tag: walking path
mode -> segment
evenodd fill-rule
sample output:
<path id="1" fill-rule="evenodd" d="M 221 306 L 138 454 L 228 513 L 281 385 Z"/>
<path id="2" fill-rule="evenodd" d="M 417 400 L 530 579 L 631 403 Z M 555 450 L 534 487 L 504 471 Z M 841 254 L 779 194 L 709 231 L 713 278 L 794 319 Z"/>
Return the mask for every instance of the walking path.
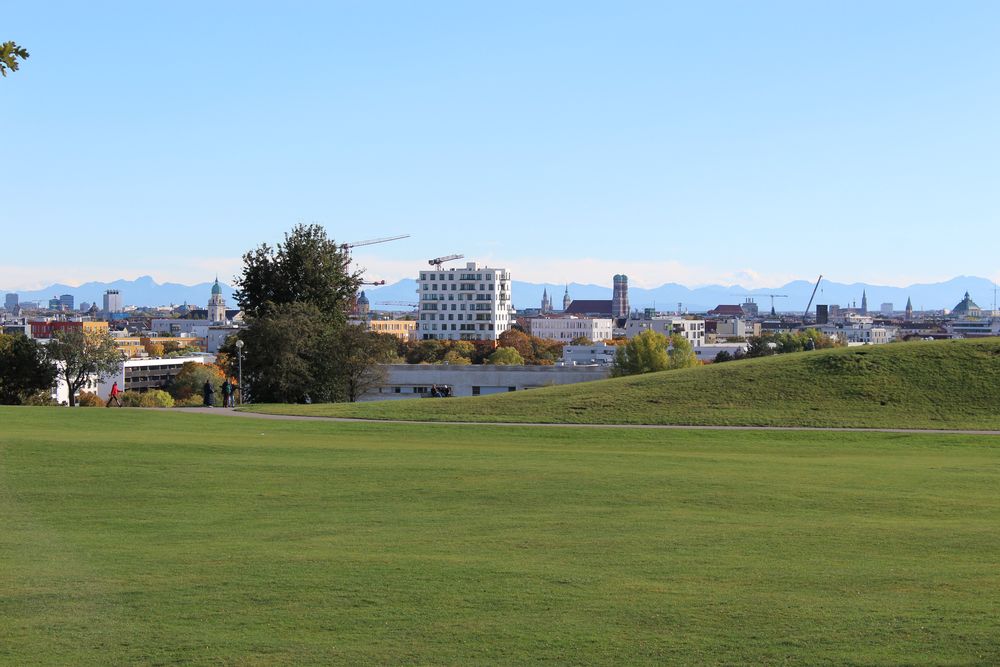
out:
<path id="1" fill-rule="evenodd" d="M 914 434 L 1000 435 L 1000 430 L 920 429 L 837 427 L 769 426 L 693 425 L 594 424 L 544 423 L 436 421 L 388 420 L 295 415 L 284 415 L 237 411 L 232 408 L 215 408 L 197 407 L 195 408 L 175 408 L 171 411 L 210 414 L 225 416 L 277 420 L 342 422 L 353 423 L 368 423 L 430 425 L 466 425 L 512 427 L 557 427 L 608 429 L 655 429 L 678 430 L 759 431 L 812 431 L 835 432 L 868 432 Z"/>

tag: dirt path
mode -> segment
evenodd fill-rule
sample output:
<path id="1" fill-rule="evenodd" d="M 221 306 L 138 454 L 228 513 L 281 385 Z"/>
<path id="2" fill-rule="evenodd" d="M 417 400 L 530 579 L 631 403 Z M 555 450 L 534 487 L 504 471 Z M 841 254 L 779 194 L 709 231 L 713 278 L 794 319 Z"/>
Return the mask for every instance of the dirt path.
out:
<path id="1" fill-rule="evenodd" d="M 483 422 L 393 420 L 385 420 L 293 415 L 283 415 L 249 412 L 240 412 L 230 408 L 199 408 L 175 408 L 173 411 L 235 417 L 277 420 L 342 422 L 353 423 L 379 423 L 425 425 L 466 425 L 512 427 L 587 428 L 602 429 L 655 429 L 678 430 L 759 431 L 811 431 L 834 432 L 866 432 L 916 434 L 944 434 L 1000 436 L 1000 430 L 920 429 L 839 427 L 752 426 L 700 425 L 652 425 L 630 424 L 571 424 L 549 423 Z"/>

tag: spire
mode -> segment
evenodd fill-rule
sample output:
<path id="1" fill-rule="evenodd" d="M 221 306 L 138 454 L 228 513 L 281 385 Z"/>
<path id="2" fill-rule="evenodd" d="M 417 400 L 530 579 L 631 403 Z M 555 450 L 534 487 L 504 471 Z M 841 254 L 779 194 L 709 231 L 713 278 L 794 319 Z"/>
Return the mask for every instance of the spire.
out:
<path id="1" fill-rule="evenodd" d="M 868 310 L 866 290 L 863 290 L 863 295 L 861 305 L 861 314 L 867 314 Z"/>

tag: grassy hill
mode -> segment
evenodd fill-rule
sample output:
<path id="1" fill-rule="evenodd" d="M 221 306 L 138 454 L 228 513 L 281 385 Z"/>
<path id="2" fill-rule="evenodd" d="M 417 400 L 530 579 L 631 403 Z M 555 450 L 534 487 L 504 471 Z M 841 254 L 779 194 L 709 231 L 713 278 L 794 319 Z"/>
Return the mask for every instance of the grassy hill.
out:
<path id="1" fill-rule="evenodd" d="M 255 406 L 251 409 L 276 413 L 428 421 L 519 422 L 610 424 L 648 424 L 1000 429 L 1000 338 L 977 340 L 918 342 L 806 352 L 610 380 L 483 397 L 440 400 L 410 400 L 373 403 L 304 406 L 284 405 Z"/>
<path id="2" fill-rule="evenodd" d="M 0 665 L 602 664 L 836 664 L 981 665 L 1000 663 L 1000 498 L 1000 438 L 968 435 L 630 430 L 270 421 L 162 411 L 0 407 Z"/>

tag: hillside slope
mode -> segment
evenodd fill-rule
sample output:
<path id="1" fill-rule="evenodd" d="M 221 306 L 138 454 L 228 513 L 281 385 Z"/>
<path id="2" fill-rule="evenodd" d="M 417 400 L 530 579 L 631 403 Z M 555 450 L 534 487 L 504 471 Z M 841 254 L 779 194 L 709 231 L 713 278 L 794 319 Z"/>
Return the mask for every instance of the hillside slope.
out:
<path id="1" fill-rule="evenodd" d="M 798 353 L 610 380 L 483 397 L 440 400 L 411 400 L 355 404 L 255 406 L 255 410 L 286 414 L 431 421 L 582 423 L 591 424 L 660 424 L 1000 429 L 1000 338 L 975 340 L 918 342 Z"/>

